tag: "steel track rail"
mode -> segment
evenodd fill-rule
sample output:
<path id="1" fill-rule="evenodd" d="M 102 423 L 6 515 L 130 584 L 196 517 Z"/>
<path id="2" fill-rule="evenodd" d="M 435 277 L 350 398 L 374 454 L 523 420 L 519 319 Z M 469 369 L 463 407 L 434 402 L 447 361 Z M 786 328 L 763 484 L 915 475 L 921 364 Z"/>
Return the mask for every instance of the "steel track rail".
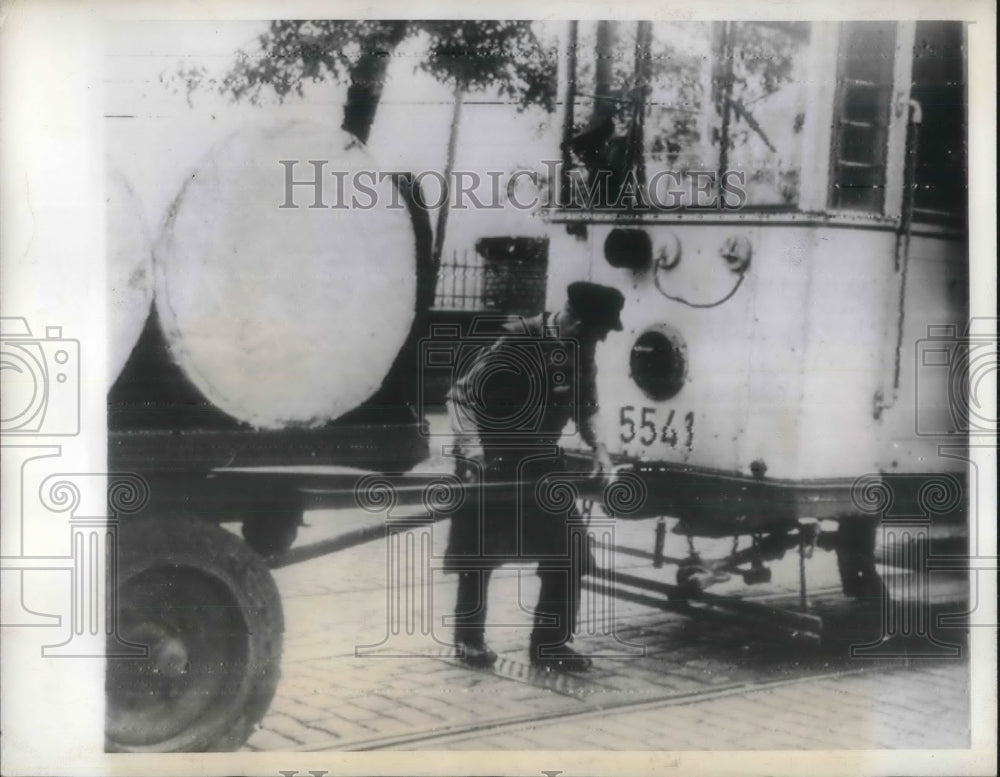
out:
<path id="1" fill-rule="evenodd" d="M 316 752 L 328 750 L 349 751 L 371 751 L 425 745 L 436 748 L 453 741 L 460 741 L 478 733 L 508 731 L 552 721 L 579 720 L 597 716 L 605 716 L 610 712 L 620 712 L 672 707 L 820 680 L 827 680 L 862 674 L 863 668 L 830 672 L 822 672 L 794 678 L 769 681 L 731 683 L 724 686 L 675 694 L 664 694 L 661 698 L 614 702 L 604 705 L 596 705 L 578 710 L 560 710 L 500 717 L 491 720 L 450 726 L 398 735 L 378 737 L 346 743 L 331 738 L 328 743 L 310 745 L 291 749 L 304 752 Z M 489 672 L 490 670 L 469 670 Z"/>

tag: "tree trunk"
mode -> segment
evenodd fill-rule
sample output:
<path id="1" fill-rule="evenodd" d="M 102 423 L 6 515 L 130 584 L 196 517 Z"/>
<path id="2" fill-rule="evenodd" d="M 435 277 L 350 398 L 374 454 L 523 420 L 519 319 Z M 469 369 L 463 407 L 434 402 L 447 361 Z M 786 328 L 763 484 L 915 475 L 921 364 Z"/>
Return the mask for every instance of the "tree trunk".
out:
<path id="1" fill-rule="evenodd" d="M 343 129 L 352 134 L 364 143 L 367 143 L 381 97 L 392 53 L 405 37 L 408 27 L 404 20 L 391 24 L 385 37 L 381 40 L 370 42 L 368 48 L 351 69 L 350 79 L 344 111 Z"/>
<path id="2" fill-rule="evenodd" d="M 464 87 L 460 84 L 456 84 L 454 95 L 453 110 L 450 127 L 445 166 L 443 175 L 446 184 L 445 197 L 439 212 L 434 244 L 433 261 L 435 268 L 439 267 L 445 239 L 450 200 L 450 181 L 453 173 L 462 107 L 464 100 Z"/>

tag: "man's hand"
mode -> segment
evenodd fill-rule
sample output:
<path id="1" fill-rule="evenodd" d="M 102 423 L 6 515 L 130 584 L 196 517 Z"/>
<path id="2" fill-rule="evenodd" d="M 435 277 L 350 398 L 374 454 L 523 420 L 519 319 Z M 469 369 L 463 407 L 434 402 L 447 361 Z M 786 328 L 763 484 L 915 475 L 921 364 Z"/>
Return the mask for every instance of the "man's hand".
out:
<path id="1" fill-rule="evenodd" d="M 602 474 L 608 476 L 613 472 L 613 463 L 606 446 L 602 443 L 598 443 L 594 449 L 594 455 L 593 474 L 598 475 Z"/>

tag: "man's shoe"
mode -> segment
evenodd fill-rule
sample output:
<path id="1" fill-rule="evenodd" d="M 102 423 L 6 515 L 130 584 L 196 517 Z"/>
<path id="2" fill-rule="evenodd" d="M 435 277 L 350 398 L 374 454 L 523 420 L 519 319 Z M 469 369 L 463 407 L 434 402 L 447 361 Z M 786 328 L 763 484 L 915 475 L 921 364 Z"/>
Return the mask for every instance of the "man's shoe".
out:
<path id="1" fill-rule="evenodd" d="M 593 662 L 589 657 L 582 655 L 567 646 L 558 647 L 554 646 L 547 649 L 532 646 L 530 653 L 530 661 L 533 666 L 549 671 L 566 672 L 587 672 L 592 668 Z"/>
<path id="2" fill-rule="evenodd" d="M 488 668 L 494 665 L 498 658 L 497 653 L 490 648 L 484 641 L 468 642 L 456 641 L 457 658 L 464 663 L 475 668 Z"/>

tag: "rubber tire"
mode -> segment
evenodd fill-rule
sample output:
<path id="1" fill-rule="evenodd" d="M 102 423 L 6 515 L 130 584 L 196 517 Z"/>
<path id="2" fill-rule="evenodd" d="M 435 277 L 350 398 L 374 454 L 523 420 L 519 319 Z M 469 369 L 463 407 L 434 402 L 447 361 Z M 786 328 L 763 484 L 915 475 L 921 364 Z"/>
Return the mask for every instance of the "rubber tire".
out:
<path id="1" fill-rule="evenodd" d="M 122 521 L 118 531 L 117 564 L 108 562 L 108 590 L 116 590 L 119 610 L 119 629 L 130 605 L 130 593 L 135 589 L 142 590 L 141 576 L 165 574 L 179 580 L 202 579 L 217 591 L 224 592 L 237 607 L 240 630 L 245 636 L 245 664 L 233 667 L 234 692 L 187 727 L 160 741 L 115 741 L 106 728 L 105 743 L 107 752 L 177 752 L 232 751 L 241 747 L 264 716 L 274 696 L 279 678 L 284 624 L 280 593 L 264 561 L 236 536 L 211 523 L 186 517 L 140 518 Z M 114 704 L 114 679 L 120 666 L 112 662 L 138 660 L 108 657 L 106 674 L 107 724 Z M 199 635 L 203 640 L 225 636 L 232 642 L 232 632 L 217 634 Z M 218 625 L 213 618 L 199 620 L 210 628 Z M 119 630 L 119 637 L 135 642 L 126 631 Z M 179 572 L 187 567 L 189 574 Z"/>

